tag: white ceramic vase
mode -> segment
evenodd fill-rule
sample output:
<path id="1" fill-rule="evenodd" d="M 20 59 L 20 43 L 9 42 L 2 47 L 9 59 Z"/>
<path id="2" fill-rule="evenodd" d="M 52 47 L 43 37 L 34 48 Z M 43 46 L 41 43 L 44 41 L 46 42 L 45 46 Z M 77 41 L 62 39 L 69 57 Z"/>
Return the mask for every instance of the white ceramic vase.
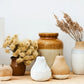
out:
<path id="1" fill-rule="evenodd" d="M 45 81 L 50 79 L 51 77 L 51 70 L 48 66 L 46 62 L 45 57 L 41 56 L 42 57 L 38 56 L 36 60 L 36 61 L 31 69 L 31 78 L 36 81 Z"/>
<path id="2" fill-rule="evenodd" d="M 80 42 L 76 42 L 75 48 L 72 50 L 72 71 L 76 74 L 84 74 L 84 41 Z"/>

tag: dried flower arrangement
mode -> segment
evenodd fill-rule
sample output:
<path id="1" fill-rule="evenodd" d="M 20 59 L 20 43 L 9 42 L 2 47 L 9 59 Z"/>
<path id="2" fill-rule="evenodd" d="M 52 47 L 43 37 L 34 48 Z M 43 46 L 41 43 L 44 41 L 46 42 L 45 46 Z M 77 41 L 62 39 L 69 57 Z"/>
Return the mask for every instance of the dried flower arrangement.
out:
<path id="1" fill-rule="evenodd" d="M 57 23 L 56 26 L 57 26 L 63 31 L 69 35 L 76 41 L 82 41 L 83 35 L 83 28 L 77 23 L 79 22 L 74 22 L 71 18 L 67 13 L 64 13 L 64 19 L 60 20 L 58 18 L 55 14 L 54 16 L 55 18 Z"/>
<path id="2" fill-rule="evenodd" d="M 13 37 L 7 36 L 7 38 L 6 38 L 4 43 L 3 46 L 5 48 L 5 52 L 8 53 L 12 53 L 13 57 L 16 57 L 17 58 L 16 62 L 19 63 L 24 62 L 26 66 L 27 65 L 30 65 L 31 64 L 33 60 L 35 60 L 38 55 L 38 44 L 36 40 L 34 41 L 32 41 L 28 39 L 20 41 L 18 38 L 18 35 L 14 35 Z"/>

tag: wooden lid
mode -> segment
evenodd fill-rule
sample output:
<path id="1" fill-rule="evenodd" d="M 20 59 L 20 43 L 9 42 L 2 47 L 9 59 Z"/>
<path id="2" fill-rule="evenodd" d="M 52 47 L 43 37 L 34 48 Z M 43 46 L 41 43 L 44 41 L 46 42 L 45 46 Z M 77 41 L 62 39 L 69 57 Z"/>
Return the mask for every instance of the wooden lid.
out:
<path id="1" fill-rule="evenodd" d="M 39 33 L 39 36 L 42 37 L 57 37 L 58 35 L 58 33 Z"/>

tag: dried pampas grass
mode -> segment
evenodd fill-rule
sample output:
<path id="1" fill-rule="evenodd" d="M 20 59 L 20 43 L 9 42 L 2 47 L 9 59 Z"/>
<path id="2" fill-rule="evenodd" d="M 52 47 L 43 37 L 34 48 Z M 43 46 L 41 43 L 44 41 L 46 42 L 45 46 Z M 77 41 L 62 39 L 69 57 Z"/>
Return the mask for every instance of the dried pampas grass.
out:
<path id="1" fill-rule="evenodd" d="M 83 28 L 77 23 L 79 22 L 74 22 L 71 18 L 67 13 L 64 13 L 64 19 L 60 20 L 58 18 L 55 14 L 54 16 L 55 18 L 57 23 L 56 26 L 57 26 L 63 31 L 66 33 L 72 38 L 76 41 L 82 41 L 83 35 L 82 36 Z"/>

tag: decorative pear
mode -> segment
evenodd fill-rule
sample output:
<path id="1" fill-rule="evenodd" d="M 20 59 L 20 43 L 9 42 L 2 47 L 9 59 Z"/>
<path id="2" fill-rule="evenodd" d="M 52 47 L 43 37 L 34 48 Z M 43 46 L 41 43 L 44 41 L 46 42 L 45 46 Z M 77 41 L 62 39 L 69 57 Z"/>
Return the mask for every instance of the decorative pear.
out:
<path id="1" fill-rule="evenodd" d="M 64 78 L 66 74 L 67 75 L 70 73 L 70 70 L 67 64 L 66 63 L 66 62 L 63 56 L 56 56 L 54 63 L 51 68 L 52 72 L 52 73 L 54 76 L 59 75 L 57 76 L 62 75 L 62 78 L 64 74 Z M 60 78 L 59 76 L 58 78 Z M 68 76 L 66 76 L 66 77 L 67 77 Z"/>
<path id="2" fill-rule="evenodd" d="M 48 66 L 46 62 L 45 57 L 41 56 L 42 57 L 38 56 L 36 60 L 36 61 L 31 69 L 31 77 L 33 80 L 40 81 L 45 81 L 50 79 L 51 77 L 51 70 Z"/>
<path id="3" fill-rule="evenodd" d="M 8 65 L 2 65 L 4 64 L 0 65 L 0 80 L 10 80 L 12 76 L 12 68 Z"/>

